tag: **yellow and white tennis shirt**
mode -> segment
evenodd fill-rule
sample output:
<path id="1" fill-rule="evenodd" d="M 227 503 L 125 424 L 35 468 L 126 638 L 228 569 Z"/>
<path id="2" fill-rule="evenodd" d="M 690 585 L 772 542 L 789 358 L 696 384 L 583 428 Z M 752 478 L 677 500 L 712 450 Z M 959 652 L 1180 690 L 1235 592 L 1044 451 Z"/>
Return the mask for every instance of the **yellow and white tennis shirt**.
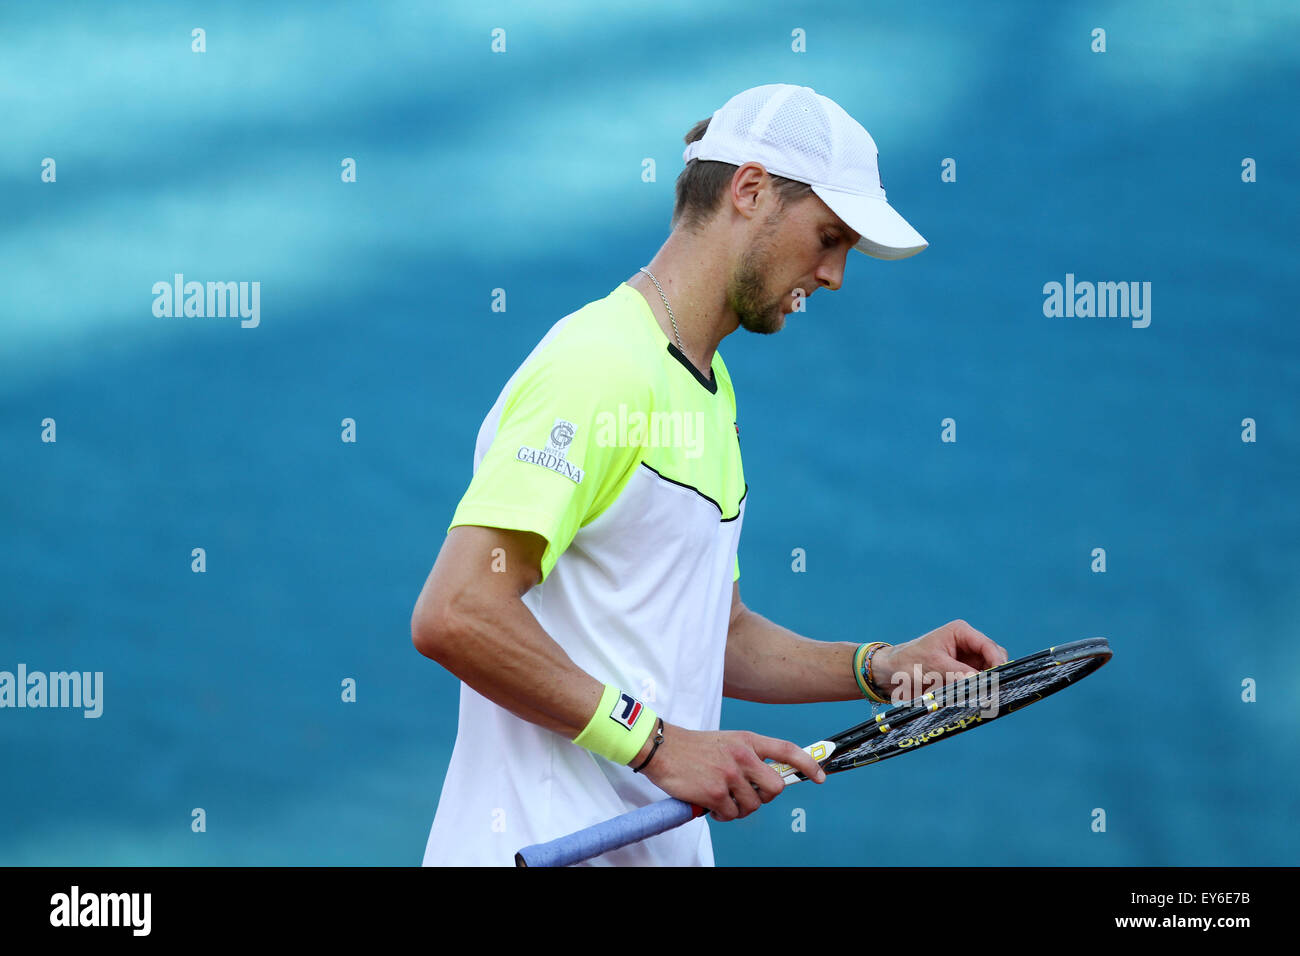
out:
<path id="1" fill-rule="evenodd" d="M 746 490 L 740 454 L 734 392 L 721 354 L 714 353 L 711 379 L 704 377 L 666 337 L 642 294 L 627 283 L 556 322 L 509 380 L 479 430 L 473 478 L 449 526 L 474 525 L 533 531 L 547 539 L 541 582 L 522 598 L 543 628 L 581 669 L 650 703 L 666 722 L 696 730 L 717 730 L 720 718 L 725 648 Z M 666 796 L 650 780 L 502 709 L 461 683 L 458 735 L 424 856 L 424 865 L 510 865 L 522 846 L 553 839 Z M 596 864 L 712 865 L 714 855 L 704 819 L 595 859 Z"/>

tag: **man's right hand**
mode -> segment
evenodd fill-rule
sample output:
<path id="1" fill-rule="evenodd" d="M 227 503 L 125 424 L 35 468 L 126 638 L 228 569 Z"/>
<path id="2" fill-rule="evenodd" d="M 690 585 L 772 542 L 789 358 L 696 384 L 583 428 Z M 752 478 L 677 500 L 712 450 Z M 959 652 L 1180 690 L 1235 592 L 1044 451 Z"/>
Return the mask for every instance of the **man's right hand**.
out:
<path id="1" fill-rule="evenodd" d="M 671 796 L 706 809 L 718 821 L 728 821 L 746 816 L 781 793 L 785 786 L 781 776 L 765 761 L 769 759 L 790 765 L 818 784 L 825 780 L 825 773 L 809 754 L 793 743 L 744 731 L 695 731 L 669 724 L 665 720 L 663 741 L 651 762 L 642 773 Z M 637 767 L 650 751 L 649 741 L 630 766 Z"/>

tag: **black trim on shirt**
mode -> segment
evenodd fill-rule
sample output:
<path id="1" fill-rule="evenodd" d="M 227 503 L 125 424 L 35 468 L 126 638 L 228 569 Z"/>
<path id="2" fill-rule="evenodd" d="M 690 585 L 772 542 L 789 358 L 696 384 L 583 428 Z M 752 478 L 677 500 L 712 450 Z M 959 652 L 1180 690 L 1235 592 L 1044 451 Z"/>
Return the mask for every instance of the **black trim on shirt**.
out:
<path id="1" fill-rule="evenodd" d="M 716 394 L 718 386 L 716 379 L 705 378 L 699 370 L 674 343 L 670 342 L 666 345 L 668 352 L 683 365 L 687 368 L 699 383 L 712 394 Z"/>
<path id="2" fill-rule="evenodd" d="M 747 482 L 741 497 L 737 503 L 737 513 L 729 518 L 724 516 L 723 510 L 718 502 L 692 485 L 667 477 L 645 462 L 640 463 L 662 480 L 690 490 L 711 503 L 719 510 L 721 521 L 724 523 L 736 520 L 739 516 L 740 511 L 739 506 L 746 498 L 748 490 Z"/>

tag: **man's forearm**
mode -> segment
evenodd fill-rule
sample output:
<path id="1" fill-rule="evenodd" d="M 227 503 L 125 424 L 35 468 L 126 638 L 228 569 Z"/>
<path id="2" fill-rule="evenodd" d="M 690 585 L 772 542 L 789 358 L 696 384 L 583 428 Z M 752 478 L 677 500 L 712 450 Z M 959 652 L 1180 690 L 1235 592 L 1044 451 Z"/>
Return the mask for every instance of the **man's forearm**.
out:
<path id="1" fill-rule="evenodd" d="M 425 652 L 478 693 L 521 718 L 572 739 L 585 727 L 599 700 L 604 685 L 577 666 L 542 628 L 526 607 L 515 599 L 483 603 L 475 608 L 475 613 L 462 615 L 441 636 L 436 651 L 431 647 Z"/>
<path id="2" fill-rule="evenodd" d="M 853 657 L 858 645 L 853 643 L 820 641 L 801 636 L 745 608 L 733 621 L 728 636 L 724 682 L 724 696 L 766 703 L 796 703 L 861 699 L 862 695 L 853 673 Z"/>
<path id="3" fill-rule="evenodd" d="M 540 579 L 540 561 L 546 540 L 531 534 L 462 525 L 451 530 L 419 596 L 412 617 L 412 639 L 419 652 L 436 661 L 483 696 L 521 718 L 573 739 L 589 721 L 603 690 L 603 684 L 577 667 L 540 624 L 519 597 Z M 489 556 L 501 550 L 509 556 L 509 573 L 482 573 Z"/>

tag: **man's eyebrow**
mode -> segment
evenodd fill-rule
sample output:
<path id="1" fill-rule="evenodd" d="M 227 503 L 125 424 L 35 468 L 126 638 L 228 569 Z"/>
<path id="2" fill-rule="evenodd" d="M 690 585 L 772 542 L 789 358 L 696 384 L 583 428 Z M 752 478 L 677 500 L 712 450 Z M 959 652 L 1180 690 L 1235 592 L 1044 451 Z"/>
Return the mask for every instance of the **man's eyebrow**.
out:
<path id="1" fill-rule="evenodd" d="M 859 237 L 853 241 L 855 245 L 861 238 L 856 232 L 837 220 L 826 220 L 821 228 L 828 229 L 833 229 L 843 236 L 847 235 Z"/>

